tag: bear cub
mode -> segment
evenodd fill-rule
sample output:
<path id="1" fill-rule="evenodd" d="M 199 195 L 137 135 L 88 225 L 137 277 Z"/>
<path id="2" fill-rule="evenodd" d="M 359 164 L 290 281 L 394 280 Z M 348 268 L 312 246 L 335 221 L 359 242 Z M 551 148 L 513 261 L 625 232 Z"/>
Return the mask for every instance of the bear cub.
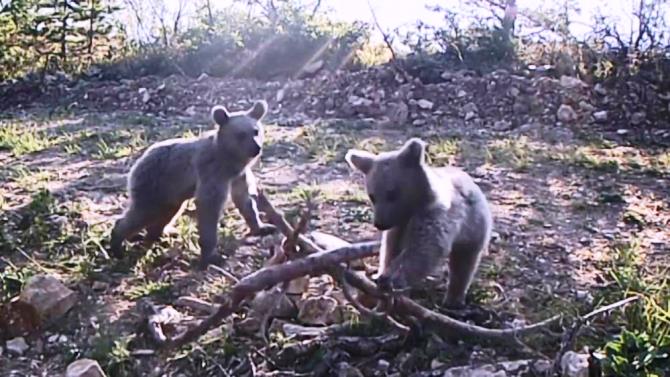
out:
<path id="1" fill-rule="evenodd" d="M 258 100 L 247 111 L 229 112 L 224 106 L 214 106 L 210 114 L 218 129 L 211 130 L 196 138 L 175 138 L 156 143 L 149 147 L 131 168 L 128 180 L 129 204 L 122 217 L 116 221 L 111 234 L 110 251 L 116 258 L 122 255 L 122 243 L 145 228 L 144 246 L 149 246 L 158 240 L 166 227 L 183 211 L 185 201 L 195 197 L 195 210 L 201 255 L 199 267 L 204 268 L 219 258 L 216 253 L 218 224 L 229 194 L 250 229 L 250 235 L 265 235 L 275 232 L 275 226 L 261 222 L 256 202 L 257 196 L 256 180 L 250 168 L 260 159 L 263 145 L 263 126 L 261 122 L 269 108 L 264 100 Z"/>
<path id="2" fill-rule="evenodd" d="M 411 138 L 398 150 L 376 154 L 365 151 L 352 149 L 347 152 L 345 159 L 352 168 L 364 174 L 367 193 L 374 209 L 374 226 L 382 232 L 382 242 L 380 250 L 380 266 L 375 278 L 383 290 L 402 290 L 419 283 L 439 266 L 444 259 L 448 259 L 449 280 L 446 301 L 447 307 L 458 308 L 464 306 L 466 294 L 478 266 L 482 254 L 487 250 L 492 230 L 492 215 L 486 197 L 478 186 L 466 172 L 454 167 L 430 167 L 425 162 L 426 143 L 418 138 Z"/>

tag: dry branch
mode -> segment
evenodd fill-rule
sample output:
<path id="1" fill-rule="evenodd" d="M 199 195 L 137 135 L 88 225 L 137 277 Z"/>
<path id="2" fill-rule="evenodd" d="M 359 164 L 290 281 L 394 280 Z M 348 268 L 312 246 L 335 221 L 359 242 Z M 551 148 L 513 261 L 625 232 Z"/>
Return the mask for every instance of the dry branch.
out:
<path id="1" fill-rule="evenodd" d="M 437 329 L 444 334 L 487 338 L 500 340 L 512 337 L 519 337 L 537 331 L 554 323 L 560 319 L 562 315 L 557 315 L 538 323 L 522 327 L 507 329 L 490 329 L 470 324 L 456 320 L 443 314 L 432 311 L 404 296 L 399 295 L 394 297 L 390 310 L 392 314 L 411 316 Z M 380 297 L 384 296 L 373 282 L 361 274 L 343 269 L 336 263 L 331 270 L 337 279 L 337 273 L 343 273 L 346 281 L 356 288 L 371 296 Z M 290 225 L 280 212 L 274 208 L 261 191 L 258 200 L 259 206 L 266 214 L 269 220 L 286 236 L 293 234 Z M 299 238 L 297 243 L 301 242 L 306 252 L 324 253 L 322 249 L 305 237 Z"/>
<path id="2" fill-rule="evenodd" d="M 219 300 L 221 303 L 217 308 L 216 312 L 205 319 L 195 327 L 166 343 L 166 348 L 178 347 L 194 340 L 222 321 L 227 316 L 238 310 L 243 300 L 262 290 L 272 287 L 280 283 L 298 278 L 307 275 L 317 275 L 325 273 L 332 266 L 349 261 L 359 259 L 373 255 L 379 246 L 379 242 L 367 242 L 355 244 L 349 247 L 315 253 L 300 259 L 290 261 L 284 264 L 270 266 L 257 271 L 245 277 L 232 287 L 232 289 Z"/>
<path id="3" fill-rule="evenodd" d="M 318 275 L 326 273 L 337 275 L 341 273 L 352 286 L 374 297 L 384 297 L 375 284 L 365 276 L 343 268 L 341 264 L 354 260 L 360 259 L 374 255 L 380 246 L 380 242 L 364 242 L 328 251 L 321 250 L 314 242 L 294 231 L 283 215 L 272 206 L 264 195 L 259 193 L 259 208 L 265 212 L 269 219 L 286 237 L 297 236 L 296 243 L 302 248 L 302 252 L 308 255 L 300 259 L 292 260 L 282 264 L 265 267 L 243 278 L 218 300 L 221 304 L 216 307 L 216 311 L 197 325 L 179 336 L 163 343 L 164 347 L 168 349 L 178 347 L 195 340 L 220 323 L 223 319 L 239 309 L 242 302 L 258 292 L 288 281 L 307 275 Z M 513 338 L 536 331 L 551 324 L 559 319 L 559 315 L 536 324 L 518 328 L 506 329 L 490 329 L 465 323 L 425 308 L 407 297 L 400 295 L 394 297 L 389 307 L 389 313 L 406 317 L 412 317 L 434 328 L 443 334 L 502 340 Z"/>

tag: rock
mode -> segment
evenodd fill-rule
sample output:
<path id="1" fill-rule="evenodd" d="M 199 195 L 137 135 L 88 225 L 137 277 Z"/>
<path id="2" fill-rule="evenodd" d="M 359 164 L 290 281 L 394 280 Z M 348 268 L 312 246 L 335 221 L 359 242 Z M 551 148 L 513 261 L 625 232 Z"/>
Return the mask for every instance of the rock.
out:
<path id="1" fill-rule="evenodd" d="M 466 112 L 466 114 L 471 112 L 476 114 L 478 111 L 477 105 L 472 102 L 470 102 L 465 105 L 464 105 L 463 109 L 462 109 L 465 114 Z"/>
<path id="2" fill-rule="evenodd" d="M 493 129 L 497 131 L 505 131 L 510 129 L 512 125 L 509 121 L 503 120 L 499 120 L 495 122 L 493 126 Z"/>
<path id="3" fill-rule="evenodd" d="M 601 110 L 603 111 L 598 111 L 593 113 L 593 116 L 596 122 L 603 122 L 607 121 L 608 117 L 608 112 L 605 110 Z"/>
<path id="4" fill-rule="evenodd" d="M 186 114 L 190 116 L 195 116 L 197 113 L 196 107 L 192 105 L 193 106 L 189 106 L 185 111 Z"/>
<path id="5" fill-rule="evenodd" d="M 424 119 L 417 119 L 412 122 L 412 125 L 418 127 L 422 126 L 426 124 L 426 120 Z"/>
<path id="6" fill-rule="evenodd" d="M 569 89 L 573 89 L 583 87 L 587 86 L 586 85 L 583 81 L 578 78 L 570 76 L 565 76 L 565 75 L 560 77 L 560 85 L 565 88 Z"/>
<path id="7" fill-rule="evenodd" d="M 467 112 L 464 117 L 464 120 L 467 121 L 471 120 L 477 117 L 476 113 L 472 112 Z"/>
<path id="8" fill-rule="evenodd" d="M 285 90 L 283 88 L 279 90 L 278 89 L 276 96 L 276 101 L 281 103 L 284 98 L 285 94 Z"/>
<path id="9" fill-rule="evenodd" d="M 466 96 L 467 96 L 467 92 L 464 90 L 462 89 L 457 92 L 457 96 L 458 98 L 462 98 Z"/>
<path id="10" fill-rule="evenodd" d="M 519 89 L 515 87 L 511 87 L 508 91 L 509 96 L 515 98 L 519 96 L 520 95 L 520 91 Z"/>
<path id="11" fill-rule="evenodd" d="M 319 71 L 324 65 L 324 61 L 322 60 L 318 60 L 307 64 L 303 69 L 304 74 L 312 75 Z"/>
<path id="12" fill-rule="evenodd" d="M 20 295 L 19 300 L 35 308 L 42 321 L 50 321 L 55 320 L 63 316 L 73 307 L 77 300 L 76 293 L 66 287 L 57 279 L 51 275 L 39 274 L 29 279 Z"/>
<path id="13" fill-rule="evenodd" d="M 593 112 L 595 109 L 595 107 L 588 102 L 586 101 L 580 101 L 579 106 L 580 109 L 585 111 L 588 112 Z"/>
<path id="14" fill-rule="evenodd" d="M 23 337 L 17 337 L 6 342 L 6 349 L 8 353 L 18 356 L 24 355 L 22 354 L 30 348 Z"/>
<path id="15" fill-rule="evenodd" d="M 637 112 L 633 114 L 632 115 L 630 119 L 630 123 L 634 125 L 639 125 L 643 123 L 646 119 L 646 114 L 643 112 Z"/>
<path id="16" fill-rule="evenodd" d="M 361 97 L 354 95 L 350 96 L 349 96 L 348 100 L 351 105 L 354 106 L 368 106 L 372 105 L 372 101 L 366 98 Z"/>
<path id="17" fill-rule="evenodd" d="M 588 363 L 589 356 L 585 354 L 579 354 L 572 351 L 568 351 L 562 356 L 561 361 L 561 372 L 563 377 L 589 377 L 589 361 Z"/>
<path id="18" fill-rule="evenodd" d="M 621 136 L 628 134 L 629 132 L 629 130 L 625 129 L 619 129 L 616 131 L 618 135 L 623 135 Z"/>
<path id="19" fill-rule="evenodd" d="M 543 360 L 519 360 L 515 361 L 503 362 L 495 364 L 490 364 L 479 366 L 468 366 L 456 367 L 446 370 L 442 377 L 517 377 L 526 376 L 531 371 L 542 375 L 550 370 L 552 365 L 549 361 Z"/>
<path id="20" fill-rule="evenodd" d="M 421 99 L 417 101 L 417 103 L 418 107 L 425 110 L 430 110 L 433 108 L 434 104 L 434 103 L 428 100 L 424 99 Z"/>
<path id="21" fill-rule="evenodd" d="M 596 84 L 594 88 L 594 92 L 602 96 L 604 96 L 607 94 L 607 90 L 604 88 L 602 84 L 598 83 L 599 84 Z"/>
<path id="22" fill-rule="evenodd" d="M 149 101 L 151 98 L 151 96 L 146 88 L 139 88 L 138 92 L 142 97 L 142 102 L 145 103 L 149 102 Z"/>
<path id="23" fill-rule="evenodd" d="M 569 105 L 565 104 L 562 104 L 559 108 L 557 112 L 557 119 L 562 122 L 567 123 L 571 122 L 577 119 L 577 114 L 573 108 Z"/>
<path id="24" fill-rule="evenodd" d="M 206 73 L 202 73 L 197 79 L 197 81 L 202 81 L 208 79 L 209 77 Z"/>
<path id="25" fill-rule="evenodd" d="M 97 361 L 90 359 L 81 359 L 75 361 L 68 365 L 66 369 L 65 377 L 105 377 L 104 373 Z"/>

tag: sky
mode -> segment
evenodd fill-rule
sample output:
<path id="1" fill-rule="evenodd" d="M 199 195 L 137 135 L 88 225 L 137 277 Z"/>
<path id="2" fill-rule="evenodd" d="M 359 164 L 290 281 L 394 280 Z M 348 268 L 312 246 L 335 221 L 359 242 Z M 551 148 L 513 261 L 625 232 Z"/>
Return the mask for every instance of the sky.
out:
<path id="1" fill-rule="evenodd" d="M 439 5 L 445 8 L 457 9 L 463 0 L 322 0 L 322 8 L 331 9 L 330 17 L 344 21 L 364 21 L 372 24 L 372 16 L 368 3 L 373 8 L 380 24 L 386 30 L 391 30 L 398 27 L 411 26 L 420 20 L 429 25 L 440 25 L 442 21 L 440 15 L 427 9 L 427 6 Z M 589 31 L 588 25 L 596 11 L 616 18 L 619 30 L 623 32 L 631 28 L 631 13 L 634 5 L 638 4 L 639 0 L 577 0 L 580 14 L 573 14 L 572 32 L 578 37 Z M 517 0 L 517 5 L 520 10 L 545 8 L 555 5 L 559 1 Z M 168 8 L 176 8 L 181 0 L 163 0 Z M 230 4 L 230 0 L 211 1 L 215 6 L 224 7 Z M 381 35 L 374 29 L 373 38 L 381 40 Z M 670 3 L 665 7 L 670 19 Z M 192 4 L 190 0 L 185 1 Z"/>

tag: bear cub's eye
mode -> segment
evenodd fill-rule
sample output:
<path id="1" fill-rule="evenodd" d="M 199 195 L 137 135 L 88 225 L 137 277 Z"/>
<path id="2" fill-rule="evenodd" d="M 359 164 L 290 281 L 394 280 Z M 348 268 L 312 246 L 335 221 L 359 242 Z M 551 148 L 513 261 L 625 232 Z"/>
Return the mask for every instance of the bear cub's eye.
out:
<path id="1" fill-rule="evenodd" d="M 255 129 L 252 131 L 252 135 L 255 137 L 259 135 L 259 131 L 258 129 Z"/>

